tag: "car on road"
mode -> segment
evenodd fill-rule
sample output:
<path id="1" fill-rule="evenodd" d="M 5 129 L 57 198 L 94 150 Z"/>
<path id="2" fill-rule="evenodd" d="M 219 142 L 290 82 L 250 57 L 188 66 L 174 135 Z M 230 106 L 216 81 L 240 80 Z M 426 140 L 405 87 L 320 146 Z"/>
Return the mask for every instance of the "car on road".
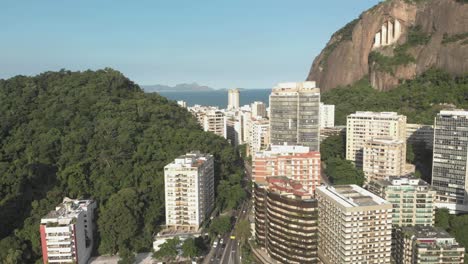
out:
<path id="1" fill-rule="evenodd" d="M 215 242 L 214 240 L 213 247 L 214 248 L 216 248 L 218 244 L 218 243 L 217 239 Z"/>
<path id="2" fill-rule="evenodd" d="M 224 241 L 222 237 L 219 243 L 222 245 L 224 244 Z"/>

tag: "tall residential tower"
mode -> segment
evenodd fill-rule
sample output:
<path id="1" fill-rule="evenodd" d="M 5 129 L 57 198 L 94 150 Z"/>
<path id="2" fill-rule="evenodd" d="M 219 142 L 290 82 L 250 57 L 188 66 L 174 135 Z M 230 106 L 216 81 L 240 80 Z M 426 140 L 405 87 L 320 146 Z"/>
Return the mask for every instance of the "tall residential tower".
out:
<path id="1" fill-rule="evenodd" d="M 199 152 L 191 152 L 177 158 L 171 163 L 165 166 L 164 177 L 165 175 L 166 219 L 166 226 L 171 229 L 178 230 L 191 230 L 196 231 L 212 210 L 214 206 L 214 165 L 213 156 L 209 154 L 203 154 Z"/>
<path id="2" fill-rule="evenodd" d="M 228 94 L 228 105 L 227 109 L 230 110 L 235 110 L 239 109 L 239 101 L 240 93 L 239 89 L 229 89 Z"/>
<path id="3" fill-rule="evenodd" d="M 438 194 L 438 207 L 446 207 L 452 212 L 468 212 L 468 198 L 467 194 L 468 188 L 468 183 L 467 179 L 468 173 L 468 111 L 460 110 L 455 111 L 441 111 L 435 118 L 433 153 L 432 183 Z"/>
<path id="4" fill-rule="evenodd" d="M 386 264 L 390 263 L 391 253 L 392 215 L 392 204 L 364 189 L 356 185 L 344 185 L 332 187 L 326 186 L 321 186 L 317 188 L 316 196 L 318 201 L 319 209 L 319 223 L 318 227 L 319 233 L 318 254 L 323 264 L 337 264 L 360 263 L 373 264 L 379 263 Z"/>
<path id="5" fill-rule="evenodd" d="M 270 140 L 272 144 L 281 145 L 285 144 L 294 145 L 302 145 L 310 147 L 310 151 L 319 151 L 320 123 L 319 124 L 320 94 L 320 89 L 316 87 L 315 82 L 303 82 L 293 83 L 280 83 L 274 87 L 270 96 Z"/>

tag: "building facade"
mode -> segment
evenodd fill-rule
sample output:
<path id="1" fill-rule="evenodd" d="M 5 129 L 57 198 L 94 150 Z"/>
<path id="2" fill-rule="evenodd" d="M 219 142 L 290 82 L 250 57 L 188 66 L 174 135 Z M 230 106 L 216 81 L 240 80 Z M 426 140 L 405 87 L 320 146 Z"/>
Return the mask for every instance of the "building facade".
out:
<path id="1" fill-rule="evenodd" d="M 93 247 L 94 217 L 94 211 L 96 208 L 96 202 L 92 200 L 73 200 L 68 198 L 64 198 L 63 203 L 59 204 L 56 208 L 41 219 L 40 231 L 43 261 L 44 264 L 51 263 L 69 263 L 86 264 L 91 255 Z"/>
<path id="2" fill-rule="evenodd" d="M 268 118 L 267 117 L 266 105 L 263 102 L 257 101 L 256 101 L 252 103 L 251 106 L 252 117 L 256 119 L 264 118 Z"/>
<path id="3" fill-rule="evenodd" d="M 188 110 L 196 117 L 199 124 L 200 124 L 204 131 L 213 133 L 222 137 L 227 138 L 226 122 L 226 118 L 223 112 L 216 107 L 210 107 L 204 106 L 196 105 L 192 107 L 188 107 Z"/>
<path id="4" fill-rule="evenodd" d="M 432 125 L 414 124 L 407 124 L 406 126 L 406 130 L 407 144 L 411 144 L 415 146 L 421 145 L 425 147 L 427 149 L 432 149 L 433 145 L 434 135 L 434 129 Z"/>
<path id="5" fill-rule="evenodd" d="M 311 198 L 311 194 L 302 188 L 300 183 L 292 181 L 286 177 L 270 177 L 265 184 L 255 184 L 254 191 L 255 219 L 255 237 L 257 242 L 267 253 L 270 257 L 279 263 L 290 264 L 299 264 L 318 263 L 317 250 L 317 227 L 318 223 L 317 200 Z"/>
<path id="6" fill-rule="evenodd" d="M 302 82 L 298 83 L 280 83 L 273 89 L 270 95 L 270 140 L 272 144 L 279 145 L 287 144 L 290 145 L 302 145 L 310 147 L 311 151 L 319 151 L 320 124 L 319 119 L 320 89 L 316 87 L 315 82 Z"/>
<path id="7" fill-rule="evenodd" d="M 316 187 L 320 186 L 320 173 L 321 169 L 320 152 L 310 152 L 309 147 L 299 146 L 283 146 L 271 145 L 270 150 L 262 151 L 256 153 L 253 159 L 252 175 L 255 182 L 260 183 L 265 183 L 269 177 L 276 176 L 286 176 L 295 181 L 300 182 L 304 189 L 314 194 Z"/>
<path id="8" fill-rule="evenodd" d="M 214 160 L 212 155 L 198 152 L 191 152 L 177 158 L 171 163 L 165 166 L 164 170 L 165 184 L 165 196 L 166 224 L 167 228 L 175 230 L 198 230 L 200 225 L 211 212 L 214 207 Z"/>
<path id="9" fill-rule="evenodd" d="M 335 187 L 327 186 L 321 186 L 317 188 L 316 195 L 319 207 L 319 236 L 318 255 L 323 264 L 336 264 L 359 263 L 363 264 L 384 263 L 390 263 L 391 253 L 392 215 L 392 204 L 370 192 L 356 185 L 344 185 Z"/>
<path id="10" fill-rule="evenodd" d="M 265 119 L 260 119 L 258 120 L 253 120 L 250 124 L 250 133 L 249 137 L 250 141 L 249 145 L 250 149 L 250 153 L 254 154 L 257 152 L 267 149 L 268 146 L 270 142 L 269 137 L 269 120 Z"/>
<path id="11" fill-rule="evenodd" d="M 242 116 L 240 115 L 226 115 L 226 137 L 234 147 L 244 143 L 243 136 L 243 129 Z"/>
<path id="12" fill-rule="evenodd" d="M 379 180 L 371 181 L 368 186 L 368 189 L 375 194 L 385 199 L 393 205 L 392 222 L 393 226 L 431 226 L 435 224 L 435 203 L 436 193 L 429 184 L 422 180 L 417 178 L 397 178 L 399 179 L 383 180 Z"/>
<path id="13" fill-rule="evenodd" d="M 326 105 L 322 103 L 320 103 L 320 128 L 331 128 L 335 126 L 334 124 L 335 122 L 335 105 Z"/>
<path id="14" fill-rule="evenodd" d="M 363 157 L 363 151 L 366 141 L 377 138 L 385 138 L 396 139 L 406 141 L 406 116 L 400 115 L 394 112 L 357 112 L 347 116 L 346 145 L 346 159 L 354 162 L 357 167 L 362 167 Z"/>
<path id="15" fill-rule="evenodd" d="M 379 139 L 370 139 L 364 143 L 363 154 L 363 170 L 366 184 L 372 180 L 379 180 L 388 179 L 392 177 L 399 177 L 404 176 L 405 172 L 406 156 L 406 146 L 405 141 L 396 139 L 388 139 L 383 138 Z"/>
<path id="16" fill-rule="evenodd" d="M 442 111 L 435 117 L 433 154 L 432 175 L 432 184 L 437 191 L 438 195 L 438 207 L 446 207 L 453 213 L 464 212 L 468 212 L 468 199 L 467 195 L 468 187 L 468 183 L 467 179 L 468 173 L 468 111 L 459 110 L 457 111 Z"/>
<path id="17" fill-rule="evenodd" d="M 430 264 L 434 263 L 455 264 L 463 264 L 465 248 L 458 244 L 456 240 L 449 234 L 445 231 L 431 226 L 418 226 L 408 227 L 401 227 L 396 229 L 396 239 L 395 260 L 397 264 Z"/>
<path id="18" fill-rule="evenodd" d="M 230 110 L 235 109 L 239 109 L 239 103 L 240 93 L 239 89 L 229 89 L 228 92 L 228 105 L 227 109 Z"/>

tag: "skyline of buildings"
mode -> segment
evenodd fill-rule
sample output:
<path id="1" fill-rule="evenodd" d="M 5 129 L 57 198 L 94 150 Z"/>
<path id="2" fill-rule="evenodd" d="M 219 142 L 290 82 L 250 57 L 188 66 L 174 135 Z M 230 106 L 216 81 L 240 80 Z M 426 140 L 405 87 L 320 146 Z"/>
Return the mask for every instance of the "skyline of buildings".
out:
<path id="1" fill-rule="evenodd" d="M 418 149 L 430 149 L 434 146 L 433 156 L 451 164 L 466 160 L 468 136 L 468 112 L 456 111 L 441 111 L 436 119 L 435 125 L 406 124 L 406 116 L 393 112 L 370 112 L 358 111 L 347 116 L 347 125 L 340 127 L 325 125 L 335 123 L 329 118 L 335 107 L 321 104 L 319 92 L 313 83 L 280 83 L 271 92 L 269 109 L 259 102 L 233 110 L 220 110 L 226 118 L 237 122 L 236 134 L 244 141 L 235 140 L 234 145 L 245 143 L 252 160 L 252 173 L 254 188 L 254 236 L 264 252 L 278 263 L 316 263 L 320 261 L 325 264 L 338 263 L 390 263 L 390 259 L 398 263 L 430 263 L 431 258 L 440 261 L 454 260 L 454 264 L 464 260 L 464 251 L 450 235 L 443 237 L 447 243 L 442 251 L 438 244 L 442 240 L 437 236 L 430 242 L 416 238 L 401 240 L 397 233 L 400 227 L 414 228 L 419 226 L 428 227 L 424 232 L 430 236 L 435 222 L 435 209 L 440 207 L 440 197 L 433 186 L 420 179 L 413 177 L 415 166 L 406 162 L 407 143 Z M 307 146 L 312 142 L 298 143 L 301 118 L 315 118 L 320 138 L 345 133 L 346 141 L 346 158 L 353 161 L 358 169 L 362 169 L 366 178 L 365 189 L 356 185 L 321 185 L 321 168 L 320 153 Z M 440 169 L 454 178 L 465 178 L 460 171 Z M 296 218 L 307 215 L 306 208 L 316 213 L 316 218 Z M 457 161 L 440 159 L 441 154 L 448 154 Z M 438 167 L 462 168 L 443 163 Z M 406 255 L 401 256 L 396 253 L 402 248 Z M 443 144 L 440 151 L 436 152 L 437 144 Z M 288 130 L 277 129 L 285 124 Z M 300 94 L 301 90 L 306 90 L 307 96 Z M 228 135 L 232 144 L 234 136 Z M 274 144 L 274 138 L 282 144 Z M 438 252 L 441 256 L 430 257 Z M 300 108 L 304 110 L 306 115 L 302 115 Z M 297 243 L 302 238 L 302 244 Z"/>

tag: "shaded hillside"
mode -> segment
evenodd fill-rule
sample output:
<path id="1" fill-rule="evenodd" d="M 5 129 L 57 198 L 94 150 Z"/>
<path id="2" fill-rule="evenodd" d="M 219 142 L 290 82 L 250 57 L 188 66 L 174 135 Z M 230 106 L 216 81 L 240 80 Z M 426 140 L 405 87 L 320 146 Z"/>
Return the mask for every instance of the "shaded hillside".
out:
<path id="1" fill-rule="evenodd" d="M 459 76 L 468 72 L 468 1 L 454 0 L 390 0 L 379 4 L 361 14 L 359 18 L 351 22 L 335 33 L 320 54 L 315 58 L 308 76 L 306 80 L 315 80 L 320 88 L 325 91 L 341 86 L 350 85 L 368 75 L 373 87 L 379 90 L 388 90 L 394 88 L 403 80 L 412 79 L 431 68 L 436 68 L 444 70 L 454 76 Z M 379 46 L 373 43 L 384 41 L 389 43 Z M 386 39 L 382 39 L 385 33 Z"/>
<path id="2" fill-rule="evenodd" d="M 223 138 L 202 131 L 194 118 L 187 111 L 157 94 L 145 94 L 140 88 L 117 71 L 107 69 L 98 71 L 74 72 L 66 71 L 45 73 L 34 77 L 19 76 L 6 80 L 0 80 L 0 213 L 0 263 L 33 263 L 40 258 L 39 222 L 42 217 L 66 196 L 73 198 L 95 198 L 99 204 L 98 233 L 100 237 L 98 244 L 100 253 L 114 254 L 127 249 L 133 251 L 150 250 L 153 235 L 164 216 L 163 167 L 179 155 L 191 150 L 198 150 L 214 154 L 216 163 L 216 185 L 220 186 L 217 203 L 222 206 L 235 204 L 240 186 L 240 176 L 230 177 L 242 173 L 237 153 Z"/>

